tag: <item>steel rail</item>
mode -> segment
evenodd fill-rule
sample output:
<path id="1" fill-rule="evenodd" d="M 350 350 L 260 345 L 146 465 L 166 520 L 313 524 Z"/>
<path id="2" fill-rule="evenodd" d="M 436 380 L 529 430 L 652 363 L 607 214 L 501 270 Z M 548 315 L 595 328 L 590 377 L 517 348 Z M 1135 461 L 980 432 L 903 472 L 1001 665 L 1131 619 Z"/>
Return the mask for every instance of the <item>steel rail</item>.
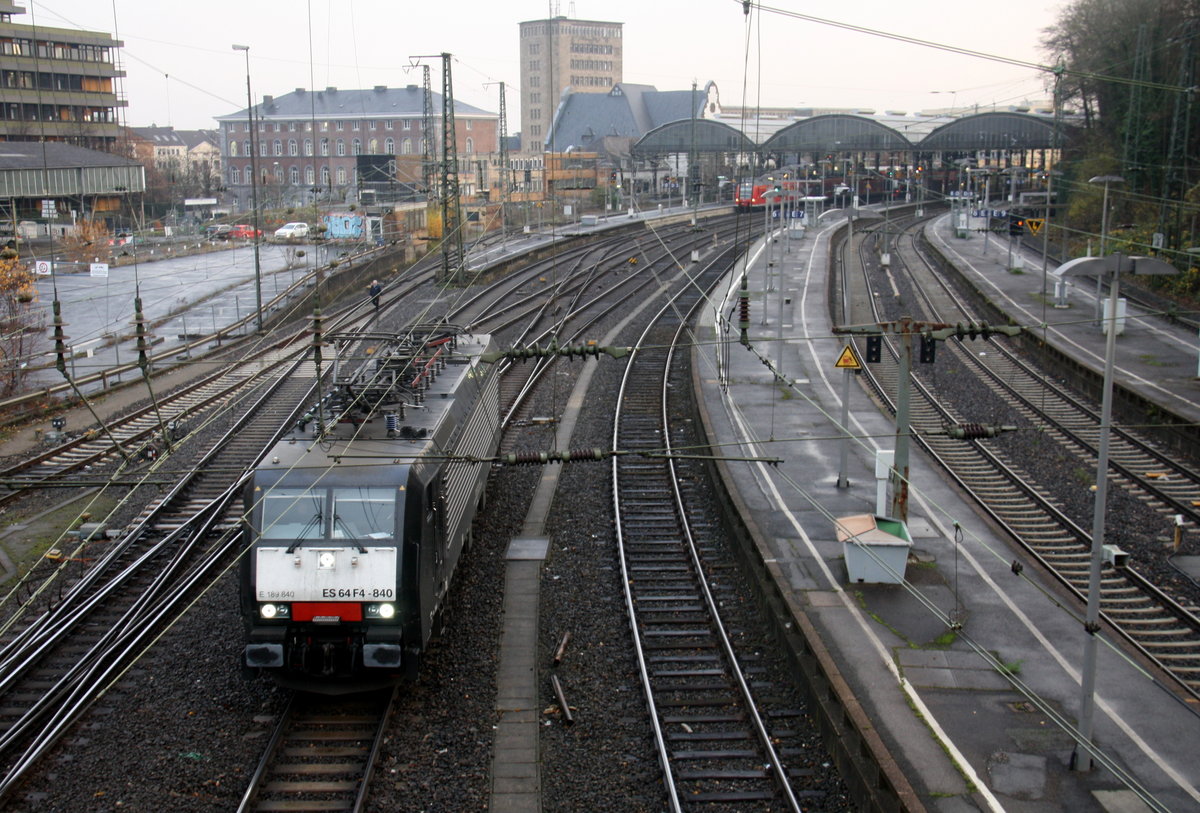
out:
<path id="1" fill-rule="evenodd" d="M 663 775 L 663 781 L 671 811 L 682 811 L 679 782 L 663 728 L 662 713 L 656 701 L 656 689 L 650 672 L 638 602 L 633 591 L 634 577 L 630 570 L 630 546 L 633 541 L 625 527 L 627 514 L 622 505 L 622 473 L 618 458 L 613 459 L 612 476 L 614 523 L 626 604 L 642 688 L 647 702 L 655 745 Z M 748 682 L 738 666 L 737 658 L 720 618 L 719 610 L 704 577 L 695 543 L 687 526 L 687 513 L 672 501 L 671 509 L 679 528 L 685 536 L 697 588 L 705 598 L 708 621 L 720 642 L 725 667 L 740 693 L 754 733 L 766 761 L 767 771 L 777 782 L 778 789 L 792 810 L 800 809 L 788 782 L 787 773 L 758 712 Z M 699 295 L 686 308 L 688 314 L 679 314 L 676 308 L 680 299 L 695 292 L 689 286 L 683 291 L 677 292 L 651 321 L 636 344 L 617 393 L 613 429 L 613 449 L 625 447 L 624 405 L 633 397 L 634 371 L 640 358 L 649 354 L 642 346 L 650 332 L 656 329 L 665 316 L 678 316 L 681 323 L 675 335 L 675 343 L 691 315 L 705 300 Z M 665 366 L 659 374 L 659 419 L 663 421 L 669 368 Z M 723 269 L 739 251 L 736 247 L 708 266 Z M 660 444 L 670 434 L 660 423 Z M 715 274 L 707 290 L 719 283 L 720 274 Z M 664 468 L 675 481 L 673 464 Z M 676 482 L 674 500 L 680 499 Z M 653 353 L 668 357 L 666 352 L 657 350 Z"/>

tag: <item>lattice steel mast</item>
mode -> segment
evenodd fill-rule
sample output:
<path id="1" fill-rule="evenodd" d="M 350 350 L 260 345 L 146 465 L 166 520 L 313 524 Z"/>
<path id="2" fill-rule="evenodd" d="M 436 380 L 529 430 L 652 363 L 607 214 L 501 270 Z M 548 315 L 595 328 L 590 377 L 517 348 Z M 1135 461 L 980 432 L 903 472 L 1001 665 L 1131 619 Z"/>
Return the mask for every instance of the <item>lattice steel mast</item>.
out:
<path id="1" fill-rule="evenodd" d="M 442 221 L 442 277 L 446 282 L 456 283 L 461 280 L 464 255 L 462 233 L 462 222 L 459 189 L 455 123 L 451 68 L 451 54 L 443 52 L 441 56 L 443 69 L 442 112 L 442 158 L 440 170 Z"/>
<path id="2" fill-rule="evenodd" d="M 422 64 L 423 80 L 422 148 L 422 183 L 427 202 L 433 199 L 434 167 L 433 104 L 430 74 L 430 66 Z"/>

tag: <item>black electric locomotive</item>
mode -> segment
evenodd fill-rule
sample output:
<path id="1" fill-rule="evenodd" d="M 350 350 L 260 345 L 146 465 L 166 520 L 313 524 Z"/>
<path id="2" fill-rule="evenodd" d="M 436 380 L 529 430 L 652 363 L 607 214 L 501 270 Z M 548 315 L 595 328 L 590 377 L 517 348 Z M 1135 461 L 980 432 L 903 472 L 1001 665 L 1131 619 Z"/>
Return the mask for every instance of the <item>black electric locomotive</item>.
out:
<path id="1" fill-rule="evenodd" d="M 340 361 L 334 388 L 259 464 L 244 496 L 250 543 L 241 567 L 241 600 L 247 635 L 243 658 L 247 669 L 270 671 L 281 683 L 319 691 L 347 691 L 415 674 L 422 651 L 438 628 L 446 595 L 485 487 L 489 464 L 471 461 L 493 455 L 499 439 L 498 374 L 484 355 L 495 349 L 490 337 L 444 327 L 418 326 L 403 335 L 368 340 L 357 360 Z"/>

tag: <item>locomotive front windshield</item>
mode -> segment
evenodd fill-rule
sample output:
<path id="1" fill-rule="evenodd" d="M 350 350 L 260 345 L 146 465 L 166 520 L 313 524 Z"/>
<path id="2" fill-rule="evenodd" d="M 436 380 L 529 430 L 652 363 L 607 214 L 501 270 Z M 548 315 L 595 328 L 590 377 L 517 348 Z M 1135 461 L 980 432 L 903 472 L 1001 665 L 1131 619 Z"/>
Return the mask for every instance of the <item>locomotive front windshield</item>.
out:
<path id="1" fill-rule="evenodd" d="M 338 539 L 355 540 L 390 540 L 394 538 L 396 517 L 396 490 L 389 488 L 355 487 L 313 490 L 300 488 L 275 487 L 267 491 L 262 499 L 260 533 L 263 540 L 297 541 Z"/>

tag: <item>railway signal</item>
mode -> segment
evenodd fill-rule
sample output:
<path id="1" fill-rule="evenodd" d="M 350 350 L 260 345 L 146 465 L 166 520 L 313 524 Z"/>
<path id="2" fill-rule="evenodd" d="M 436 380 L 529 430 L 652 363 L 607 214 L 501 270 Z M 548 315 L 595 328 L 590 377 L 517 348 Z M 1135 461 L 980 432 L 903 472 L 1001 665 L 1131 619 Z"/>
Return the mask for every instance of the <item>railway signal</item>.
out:
<path id="1" fill-rule="evenodd" d="M 894 333 L 900 338 L 899 376 L 896 393 L 896 444 L 892 472 L 895 479 L 891 515 L 906 521 L 909 472 L 910 404 L 911 374 L 914 335 L 920 336 L 920 360 L 929 364 L 934 360 L 936 340 L 946 340 L 951 336 L 975 338 L 979 336 L 987 339 L 993 332 L 1016 336 L 1022 329 L 1017 326 L 992 326 L 985 322 L 950 325 L 945 323 L 918 322 L 909 317 L 902 317 L 899 321 L 857 326 L 835 326 L 832 333 L 867 335 L 866 360 L 870 363 L 881 362 L 882 333 Z"/>
<path id="2" fill-rule="evenodd" d="M 882 334 L 867 335 L 867 340 L 866 361 L 869 363 L 880 363 L 882 354 Z"/>
<path id="3" fill-rule="evenodd" d="M 936 340 L 930 335 L 922 334 L 920 338 L 919 359 L 921 363 L 934 363 L 936 350 Z"/>

